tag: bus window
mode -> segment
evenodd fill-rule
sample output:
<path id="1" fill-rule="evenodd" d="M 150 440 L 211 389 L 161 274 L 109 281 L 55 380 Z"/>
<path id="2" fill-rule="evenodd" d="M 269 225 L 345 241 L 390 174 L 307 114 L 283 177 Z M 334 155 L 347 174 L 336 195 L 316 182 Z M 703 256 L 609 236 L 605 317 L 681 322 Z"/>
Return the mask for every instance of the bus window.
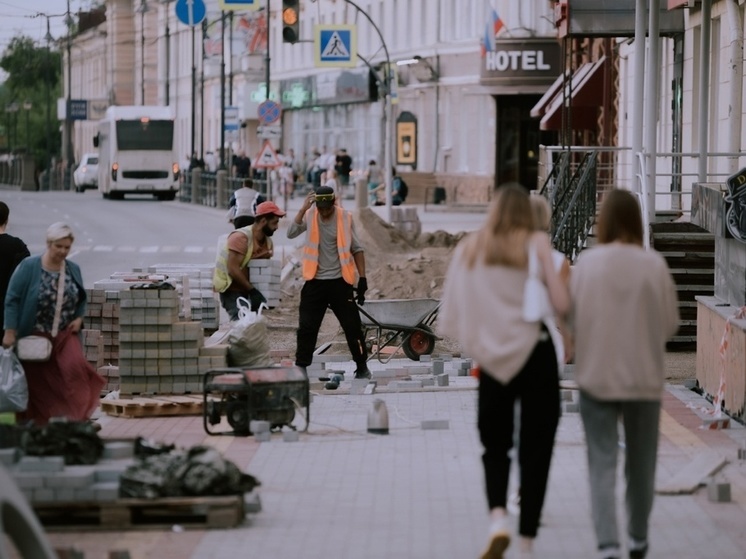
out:
<path id="1" fill-rule="evenodd" d="M 163 120 L 118 120 L 116 124 L 117 146 L 120 151 L 145 150 L 163 150 L 168 151 L 172 150 L 173 140 L 173 131 L 174 125 L 173 121 Z"/>

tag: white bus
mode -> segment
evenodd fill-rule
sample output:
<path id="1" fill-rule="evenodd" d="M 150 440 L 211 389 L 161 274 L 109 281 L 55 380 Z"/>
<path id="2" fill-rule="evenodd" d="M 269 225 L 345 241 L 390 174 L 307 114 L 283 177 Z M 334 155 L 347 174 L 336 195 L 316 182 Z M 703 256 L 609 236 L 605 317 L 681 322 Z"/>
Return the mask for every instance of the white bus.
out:
<path id="1" fill-rule="evenodd" d="M 98 187 L 104 198 L 121 199 L 127 194 L 151 194 L 161 200 L 174 200 L 179 187 L 180 170 L 174 150 L 174 117 L 170 108 L 161 106 L 112 106 L 107 109 L 105 116 L 99 123 L 98 132 L 94 139 L 94 146 L 98 148 L 99 159 L 98 172 Z"/>

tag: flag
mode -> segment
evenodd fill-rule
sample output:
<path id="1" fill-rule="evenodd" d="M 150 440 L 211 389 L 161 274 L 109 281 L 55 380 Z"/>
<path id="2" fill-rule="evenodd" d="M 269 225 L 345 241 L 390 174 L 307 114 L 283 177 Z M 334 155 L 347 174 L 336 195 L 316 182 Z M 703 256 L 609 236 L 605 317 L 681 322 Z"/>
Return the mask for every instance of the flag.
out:
<path id="1" fill-rule="evenodd" d="M 485 28 L 484 36 L 482 40 L 481 48 L 482 56 L 486 56 L 486 52 L 490 52 L 495 50 L 495 37 L 504 29 L 505 25 L 503 21 L 494 8 L 491 8 Z"/>

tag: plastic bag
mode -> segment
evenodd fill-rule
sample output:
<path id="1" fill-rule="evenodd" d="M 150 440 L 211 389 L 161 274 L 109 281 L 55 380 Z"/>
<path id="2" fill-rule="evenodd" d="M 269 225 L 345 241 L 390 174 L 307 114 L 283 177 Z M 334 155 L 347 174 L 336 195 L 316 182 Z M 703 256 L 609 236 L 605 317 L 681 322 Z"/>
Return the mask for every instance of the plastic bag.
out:
<path id="1" fill-rule="evenodd" d="M 230 366 L 247 368 L 258 367 L 264 367 L 272 365 L 268 332 L 265 320 L 261 313 L 265 305 L 261 305 L 257 313 L 250 310 L 250 301 L 240 296 L 237 301 L 239 320 L 233 324 L 228 337 L 228 358 Z"/>
<path id="2" fill-rule="evenodd" d="M 536 322 L 553 315 L 554 312 L 550 300 L 548 290 L 542 281 L 539 276 L 539 266 L 540 266 L 534 245 L 531 243 L 528 250 L 528 275 L 524 288 L 523 311 L 523 319 L 527 322 Z"/>
<path id="3" fill-rule="evenodd" d="M 28 387 L 24 370 L 18 358 L 15 354 L 12 349 L 1 348 L 2 352 L 0 355 L 0 412 L 20 412 L 26 410 L 28 403 Z"/>

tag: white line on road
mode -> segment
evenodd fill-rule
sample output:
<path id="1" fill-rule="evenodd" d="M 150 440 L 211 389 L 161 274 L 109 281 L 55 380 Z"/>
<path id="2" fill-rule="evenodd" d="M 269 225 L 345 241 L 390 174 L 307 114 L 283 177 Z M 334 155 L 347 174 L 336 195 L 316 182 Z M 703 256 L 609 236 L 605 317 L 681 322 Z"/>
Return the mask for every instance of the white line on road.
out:
<path id="1" fill-rule="evenodd" d="M 184 248 L 184 252 L 189 253 L 201 253 L 204 251 L 204 247 L 200 246 L 188 246 Z"/>
<path id="2" fill-rule="evenodd" d="M 139 252 L 144 253 L 153 253 L 158 252 L 159 247 L 157 246 L 147 246 L 143 247 L 140 247 Z"/>
<path id="3" fill-rule="evenodd" d="M 115 249 L 114 248 L 113 246 L 102 245 L 98 245 L 93 247 L 93 251 L 98 252 L 111 252 Z"/>

